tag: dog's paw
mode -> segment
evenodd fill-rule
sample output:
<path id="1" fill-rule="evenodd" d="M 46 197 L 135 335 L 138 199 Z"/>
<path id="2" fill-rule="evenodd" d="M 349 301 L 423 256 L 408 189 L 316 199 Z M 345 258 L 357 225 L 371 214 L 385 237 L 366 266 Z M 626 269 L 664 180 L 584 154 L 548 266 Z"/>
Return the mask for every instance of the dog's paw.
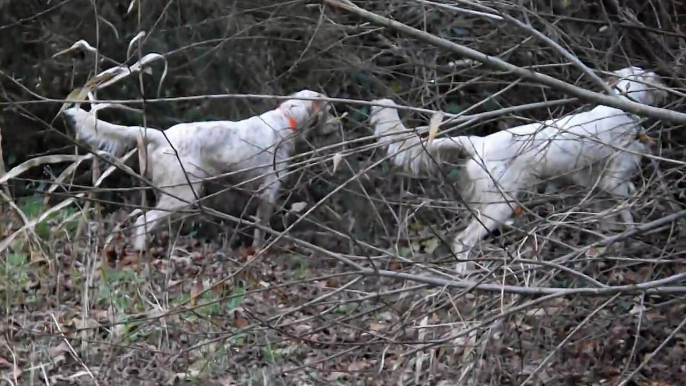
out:
<path id="1" fill-rule="evenodd" d="M 468 257 L 468 253 L 458 253 L 457 256 L 458 262 L 455 266 L 455 271 L 457 275 L 461 277 L 465 277 L 474 272 L 475 272 L 475 263 L 472 261 L 467 261 Z"/>
<path id="2" fill-rule="evenodd" d="M 145 251 L 146 249 L 146 238 L 145 234 L 137 234 L 133 236 L 132 245 L 133 243 L 133 249 L 136 251 Z"/>
<path id="3" fill-rule="evenodd" d="M 265 245 L 264 236 L 261 234 L 254 236 L 253 241 L 251 245 L 251 248 L 255 250 L 262 250 Z"/>

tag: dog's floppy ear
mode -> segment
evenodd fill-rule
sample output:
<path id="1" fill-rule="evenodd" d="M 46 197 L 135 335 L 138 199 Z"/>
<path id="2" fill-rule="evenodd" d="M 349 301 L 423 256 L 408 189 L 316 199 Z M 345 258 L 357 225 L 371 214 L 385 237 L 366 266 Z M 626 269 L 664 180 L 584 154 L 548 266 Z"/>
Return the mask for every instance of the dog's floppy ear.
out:
<path id="1" fill-rule="evenodd" d="M 615 87 L 619 81 L 619 77 L 617 76 L 610 76 L 606 81 L 607 85 L 611 88 Z"/>
<path id="2" fill-rule="evenodd" d="M 322 108 L 325 102 L 321 100 L 312 100 L 311 103 L 311 110 L 313 114 L 315 114 L 319 112 Z"/>
<path id="3" fill-rule="evenodd" d="M 654 87 L 651 87 L 651 85 L 648 85 L 648 87 L 646 91 L 645 90 L 646 100 L 643 102 L 649 105 L 655 105 L 665 98 L 666 97 L 666 93 L 661 90 Z"/>
<path id="4" fill-rule="evenodd" d="M 649 77 L 648 88 L 648 92 L 650 100 L 649 103 L 652 105 L 665 101 L 669 97 L 669 93 L 663 89 L 667 87 L 660 76 L 654 73 L 653 76 Z"/>

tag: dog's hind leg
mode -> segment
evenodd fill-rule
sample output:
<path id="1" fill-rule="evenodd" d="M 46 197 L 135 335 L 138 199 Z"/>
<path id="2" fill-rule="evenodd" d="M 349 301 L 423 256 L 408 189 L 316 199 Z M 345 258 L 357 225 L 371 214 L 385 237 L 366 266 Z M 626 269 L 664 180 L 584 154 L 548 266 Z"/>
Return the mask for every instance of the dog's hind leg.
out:
<path id="1" fill-rule="evenodd" d="M 637 191 L 636 187 L 630 180 L 639 172 L 640 168 L 641 154 L 646 154 L 651 152 L 648 148 L 639 142 L 635 142 L 628 148 L 639 154 L 633 154 L 629 152 L 623 152 L 611 162 L 610 168 L 602 178 L 599 185 L 601 189 L 605 190 L 620 197 L 627 198 L 631 197 Z M 623 202 L 624 207 L 618 213 L 628 228 L 633 228 L 635 225 L 634 220 L 627 202 Z"/>
<path id="2" fill-rule="evenodd" d="M 180 176 L 175 181 L 166 183 L 160 187 L 162 191 L 157 194 L 159 198 L 155 208 L 144 215 L 138 217 L 135 223 L 133 246 L 136 251 L 145 250 L 147 234 L 153 231 L 159 224 L 163 220 L 173 215 L 179 210 L 189 206 L 194 202 L 197 194 L 199 198 L 201 187 L 201 182 L 199 178 L 189 175 L 190 185 L 183 174 L 179 172 Z M 183 181 L 178 181 L 181 177 Z M 166 194 L 167 192 L 173 196 Z"/>
<path id="3" fill-rule="evenodd" d="M 610 194 L 623 199 L 622 206 L 618 214 L 628 229 L 635 226 L 634 220 L 626 199 L 630 198 L 636 190 L 635 186 L 631 181 L 631 179 L 639 169 L 640 156 L 626 152 L 615 154 L 613 159 L 607 164 L 606 168 L 597 174 L 593 173 L 575 175 L 575 182 L 583 185 L 591 189 L 597 183 L 598 188 Z"/>
<path id="4" fill-rule="evenodd" d="M 280 187 L 281 187 L 281 182 L 275 174 L 269 174 L 265 179 L 263 186 L 263 190 L 260 196 L 260 200 L 256 215 L 257 219 L 257 226 L 254 231 L 253 246 L 255 248 L 261 248 L 265 238 L 266 232 L 260 227 L 268 227 L 269 223 Z"/>
<path id="5" fill-rule="evenodd" d="M 601 178 L 598 185 L 601 189 L 616 196 L 626 199 L 630 198 L 632 194 L 636 189 L 633 183 L 627 180 L 610 175 L 606 175 Z M 624 207 L 618 212 L 623 222 L 626 224 L 627 228 L 631 228 L 635 226 L 634 220 L 629 207 L 627 208 L 628 202 L 624 202 L 620 205 Z"/>

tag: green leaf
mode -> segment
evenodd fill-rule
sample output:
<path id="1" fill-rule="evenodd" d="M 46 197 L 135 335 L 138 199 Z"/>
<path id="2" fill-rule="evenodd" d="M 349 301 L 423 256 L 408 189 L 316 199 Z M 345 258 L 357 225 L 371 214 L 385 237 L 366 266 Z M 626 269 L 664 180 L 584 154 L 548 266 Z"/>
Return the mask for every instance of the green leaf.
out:
<path id="1" fill-rule="evenodd" d="M 367 120 L 370 112 L 370 107 L 368 106 L 362 106 L 361 108 L 355 109 L 353 110 L 352 114 L 349 115 L 349 118 L 354 121 L 359 123 L 364 122 Z"/>
<path id="2" fill-rule="evenodd" d="M 337 314 L 347 314 L 354 310 L 356 306 L 352 304 L 348 303 L 350 304 L 345 304 L 339 305 L 334 308 L 333 312 Z"/>
<path id="3" fill-rule="evenodd" d="M 43 204 L 41 199 L 37 197 L 28 197 L 24 202 L 22 206 L 22 212 L 29 218 L 37 217 L 42 211 Z"/>
<path id="4" fill-rule="evenodd" d="M 354 79 L 357 84 L 369 90 L 373 87 L 373 79 L 368 75 L 361 72 L 359 72 L 354 75 Z"/>
<path id="5" fill-rule="evenodd" d="M 398 94 L 402 90 L 402 86 L 398 83 L 396 82 L 392 82 L 389 87 L 394 93 Z"/>
<path id="6" fill-rule="evenodd" d="M 15 268 L 20 267 L 26 264 L 28 256 L 24 253 L 12 253 L 8 255 L 7 262 L 8 265 Z"/>
<path id="7" fill-rule="evenodd" d="M 36 224 L 35 229 L 37 235 L 42 239 L 48 239 L 50 236 L 51 228 L 52 227 L 48 225 L 47 220 L 40 223 Z"/>
<path id="8" fill-rule="evenodd" d="M 265 361 L 272 364 L 275 363 L 275 357 L 273 351 L 268 347 L 262 347 L 261 350 L 262 355 Z"/>
<path id="9" fill-rule="evenodd" d="M 451 29 L 451 33 L 453 37 L 466 37 L 470 35 L 470 31 L 467 29 L 459 27 L 454 27 Z"/>
<path id="10" fill-rule="evenodd" d="M 432 238 L 426 241 L 424 249 L 427 254 L 432 254 L 439 245 L 440 243 L 438 239 L 436 238 Z"/>
<path id="11" fill-rule="evenodd" d="M 460 174 L 459 170 L 457 168 L 453 168 L 449 171 L 448 176 L 449 180 L 454 182 L 459 180 Z"/>
<path id="12" fill-rule="evenodd" d="M 483 99 L 490 98 L 483 105 L 485 110 L 490 111 L 500 109 L 501 106 L 499 104 L 496 99 L 497 98 L 492 98 L 493 94 L 485 90 L 480 93 Z"/>
<path id="13" fill-rule="evenodd" d="M 446 107 L 446 111 L 451 114 L 458 114 L 465 110 L 463 108 L 457 104 L 453 103 L 451 103 Z"/>
<path id="14" fill-rule="evenodd" d="M 237 286 L 231 295 L 233 296 L 230 300 L 228 306 L 227 306 L 229 310 L 233 310 L 240 306 L 244 298 L 245 289 L 243 287 Z"/>

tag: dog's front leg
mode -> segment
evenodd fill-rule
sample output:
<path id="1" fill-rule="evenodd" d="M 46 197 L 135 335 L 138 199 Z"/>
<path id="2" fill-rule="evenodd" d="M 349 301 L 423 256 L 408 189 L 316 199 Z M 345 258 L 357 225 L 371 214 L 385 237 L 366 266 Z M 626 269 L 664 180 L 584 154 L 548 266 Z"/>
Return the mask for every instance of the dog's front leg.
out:
<path id="1" fill-rule="evenodd" d="M 558 192 L 559 190 L 559 186 L 557 182 L 555 181 L 549 181 L 545 183 L 545 187 L 544 194 L 549 196 L 554 194 Z"/>
<path id="2" fill-rule="evenodd" d="M 625 224 L 626 228 L 630 229 L 636 226 L 627 200 L 636 190 L 634 184 L 628 181 L 623 181 L 619 182 L 616 180 L 611 182 L 603 183 L 601 181 L 601 186 L 611 193 L 625 199 L 621 204 L 622 208 L 619 212 L 620 217 Z"/>
<path id="3" fill-rule="evenodd" d="M 265 180 L 262 193 L 260 195 L 260 202 L 256 214 L 257 220 L 256 224 L 259 225 L 254 229 L 253 248 L 261 248 L 265 238 L 266 232 L 260 227 L 265 227 L 269 226 L 269 222 L 272 214 L 278 192 L 280 188 L 281 182 L 276 175 L 270 174 Z"/>
<path id="4" fill-rule="evenodd" d="M 457 257 L 458 261 L 455 268 L 458 275 L 463 276 L 474 270 L 474 262 L 467 261 L 469 253 L 476 244 L 512 216 L 513 211 L 512 204 L 507 202 L 493 202 L 482 206 L 481 213 L 478 214 L 478 218 L 473 219 L 465 230 L 458 235 L 454 240 L 452 248 Z M 504 200 L 501 195 L 499 200 Z"/>
<path id="5" fill-rule="evenodd" d="M 148 232 L 152 232 L 157 226 L 158 222 L 162 220 L 168 213 L 157 210 L 152 210 L 145 214 L 141 214 L 136 221 L 134 227 L 133 248 L 137 251 L 144 251 L 146 248 L 146 241 Z"/>

